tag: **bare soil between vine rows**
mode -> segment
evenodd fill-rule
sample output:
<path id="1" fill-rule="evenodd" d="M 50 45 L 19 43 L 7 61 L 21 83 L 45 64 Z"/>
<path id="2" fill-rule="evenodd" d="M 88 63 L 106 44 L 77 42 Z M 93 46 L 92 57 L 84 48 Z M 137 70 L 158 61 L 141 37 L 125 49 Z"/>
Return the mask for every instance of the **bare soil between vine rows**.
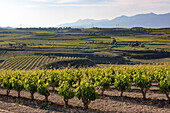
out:
<path id="1" fill-rule="evenodd" d="M 143 112 L 164 113 L 170 113 L 170 102 L 167 101 L 167 97 L 163 94 L 158 91 L 158 86 L 155 82 L 153 85 L 147 93 L 146 97 L 148 98 L 146 100 L 142 99 L 142 94 L 140 90 L 141 89 L 135 88 L 137 87 L 132 86 L 132 90 L 127 92 L 124 92 L 124 97 L 120 97 L 120 92 L 116 90 L 113 86 L 109 89 L 104 92 L 104 95 L 94 101 L 90 102 L 89 109 L 83 109 L 83 105 L 82 101 L 75 98 L 69 100 L 69 107 L 64 109 L 64 105 L 62 97 L 60 97 L 57 93 L 57 91 L 52 91 L 52 88 L 49 89 L 51 93 L 49 97 L 49 101 L 51 102 L 49 109 L 50 110 L 43 110 L 39 108 L 44 104 L 44 96 L 40 95 L 37 93 L 35 93 L 35 100 L 32 101 L 30 97 L 30 93 L 24 90 L 21 93 L 21 98 L 17 98 L 17 92 L 13 90 L 11 90 L 10 95 L 6 97 L 6 89 L 0 87 L 0 113 L 30 113 L 61 113 L 66 112 L 70 113 L 74 112 L 86 112 L 84 113 L 90 112 L 88 113 L 102 112 L 106 113 L 107 112 L 113 113 L 114 112 Z"/>

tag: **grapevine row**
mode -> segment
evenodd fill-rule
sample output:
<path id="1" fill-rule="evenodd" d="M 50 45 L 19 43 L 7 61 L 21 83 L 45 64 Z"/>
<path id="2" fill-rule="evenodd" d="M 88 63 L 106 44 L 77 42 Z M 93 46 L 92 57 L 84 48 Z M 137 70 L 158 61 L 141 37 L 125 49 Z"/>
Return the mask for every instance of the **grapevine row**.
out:
<path id="1" fill-rule="evenodd" d="M 26 70 L 31 69 L 31 70 L 42 65 L 46 63 L 53 62 L 60 60 L 69 59 L 76 59 L 73 57 L 56 57 L 40 56 L 21 56 L 23 57 L 18 57 L 9 59 L 3 62 L 0 66 L 1 69 L 16 70 Z"/>
<path id="2" fill-rule="evenodd" d="M 104 91 L 114 85 L 116 90 L 120 91 L 120 96 L 123 96 L 123 92 L 131 90 L 132 83 L 137 87 L 141 89 L 141 92 L 143 96 L 143 99 L 147 99 L 146 94 L 152 85 L 153 81 L 159 83 L 159 87 L 158 88 L 160 92 L 164 93 L 167 97 L 168 101 L 170 101 L 169 93 L 170 91 L 170 83 L 169 66 L 164 66 L 160 65 L 156 66 L 144 65 L 139 65 L 135 67 L 131 66 L 123 67 L 114 67 L 114 66 L 98 68 L 77 68 L 79 69 L 72 68 L 68 68 L 61 70 L 49 70 L 15 71 L 4 71 L 0 72 L 0 81 L 3 87 L 7 89 L 7 95 L 9 95 L 11 89 L 12 89 L 18 92 L 18 97 L 20 97 L 20 92 L 25 88 L 31 94 L 31 98 L 34 99 L 34 93 L 37 92 L 40 94 L 45 96 L 45 100 L 47 101 L 50 94 L 49 87 L 53 87 L 53 91 L 57 87 L 58 94 L 62 97 L 66 108 L 68 105 L 69 99 L 76 97 L 79 99 L 81 99 L 84 105 L 84 108 L 88 108 L 90 102 L 98 98 L 99 94 L 103 95 Z"/>

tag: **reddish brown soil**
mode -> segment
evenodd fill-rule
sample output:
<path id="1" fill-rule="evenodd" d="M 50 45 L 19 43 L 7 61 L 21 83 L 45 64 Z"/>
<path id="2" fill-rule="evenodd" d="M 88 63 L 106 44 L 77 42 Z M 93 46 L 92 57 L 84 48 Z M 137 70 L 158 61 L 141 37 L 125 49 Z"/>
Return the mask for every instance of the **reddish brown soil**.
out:
<path id="1" fill-rule="evenodd" d="M 44 104 L 44 96 L 42 96 L 37 93 L 35 95 L 35 100 L 31 101 L 30 96 L 30 95 L 27 91 L 23 90 L 21 93 L 21 98 L 17 98 L 17 92 L 12 90 L 10 93 L 10 97 L 5 95 L 6 91 L 7 90 L 1 87 L 0 88 L 0 112 L 6 113 L 10 112 L 13 113 L 30 112 L 34 112 L 45 113 L 49 112 L 53 113 L 58 112 L 112 112 L 143 112 L 164 113 L 170 113 L 170 104 L 167 100 L 167 97 L 163 94 L 158 91 L 157 84 L 153 84 L 153 86 L 147 93 L 147 98 L 146 100 L 142 99 L 142 95 L 139 89 L 133 86 L 132 85 L 132 90 L 128 92 L 124 92 L 124 97 L 120 97 L 120 92 L 115 89 L 112 87 L 106 91 L 105 90 L 104 95 L 94 101 L 93 100 L 89 106 L 89 109 L 83 109 L 83 103 L 79 100 L 76 98 L 71 99 L 69 102 L 69 108 L 64 108 L 64 104 L 62 98 L 58 95 L 56 91 L 55 92 L 51 91 L 51 95 L 49 96 L 49 100 L 51 103 L 49 110 L 42 110 L 41 111 L 40 106 Z"/>

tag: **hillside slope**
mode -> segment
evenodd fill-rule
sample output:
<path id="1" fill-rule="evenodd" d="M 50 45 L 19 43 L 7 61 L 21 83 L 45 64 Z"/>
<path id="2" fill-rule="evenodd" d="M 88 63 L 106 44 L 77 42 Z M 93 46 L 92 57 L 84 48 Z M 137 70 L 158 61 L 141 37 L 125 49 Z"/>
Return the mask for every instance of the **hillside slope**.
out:
<path id="1" fill-rule="evenodd" d="M 80 58 L 74 57 L 64 57 L 48 56 L 19 56 L 21 57 L 17 57 L 8 59 L 1 63 L 0 67 L 1 69 L 14 70 L 30 70 L 38 68 L 43 65 L 45 64 L 47 65 L 49 63 L 60 61 L 72 60 L 70 61 L 74 62 L 74 60 L 78 60 Z M 62 68 L 61 62 L 60 65 Z M 64 64 L 65 66 L 67 65 L 65 64 Z M 83 66 L 83 63 L 82 64 Z"/>

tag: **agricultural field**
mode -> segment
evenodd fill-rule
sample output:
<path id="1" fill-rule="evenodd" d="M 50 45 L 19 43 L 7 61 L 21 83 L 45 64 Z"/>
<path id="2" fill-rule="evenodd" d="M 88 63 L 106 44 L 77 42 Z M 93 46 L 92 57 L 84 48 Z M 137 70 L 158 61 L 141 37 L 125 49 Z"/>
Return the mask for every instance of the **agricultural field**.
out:
<path id="1" fill-rule="evenodd" d="M 158 29 L 134 28 L 129 29 L 127 28 L 98 28 L 82 29 L 58 28 L 19 28 L 17 29 L 0 29 L 0 60 L 1 62 L 11 57 L 23 56 L 42 55 L 48 56 L 51 55 L 66 57 L 72 57 L 89 58 L 97 64 L 135 64 L 146 63 L 144 64 L 151 63 L 162 63 L 169 62 L 170 50 L 169 52 L 170 44 L 170 28 Z"/>
<path id="2" fill-rule="evenodd" d="M 75 57 L 60 57 L 52 56 L 54 57 L 50 56 L 52 57 L 48 56 L 21 56 L 19 57 L 11 58 L 2 62 L 0 68 L 6 70 L 30 70 L 38 68 L 45 64 L 46 64 L 59 61 L 72 60 L 79 59 Z"/>
<path id="3" fill-rule="evenodd" d="M 15 29 L 0 29 L 0 112 L 28 112 L 28 111 L 45 113 L 50 112 L 122 112 L 149 112 L 170 113 L 170 97 L 169 95 L 170 89 L 170 28 L 159 29 L 133 28 L 96 28 L 82 29 L 60 28 L 19 28 Z"/>
<path id="4" fill-rule="evenodd" d="M 169 97 L 170 87 L 169 65 L 124 65 L 123 66 L 117 65 L 118 66 L 113 66 L 93 68 L 68 68 L 56 70 L 41 70 L 5 71 L 5 70 L 0 72 L 0 110 L 8 112 L 25 112 L 29 111 L 36 112 L 44 112 L 42 113 L 51 112 L 150 112 L 169 113 L 170 111 Z"/>

